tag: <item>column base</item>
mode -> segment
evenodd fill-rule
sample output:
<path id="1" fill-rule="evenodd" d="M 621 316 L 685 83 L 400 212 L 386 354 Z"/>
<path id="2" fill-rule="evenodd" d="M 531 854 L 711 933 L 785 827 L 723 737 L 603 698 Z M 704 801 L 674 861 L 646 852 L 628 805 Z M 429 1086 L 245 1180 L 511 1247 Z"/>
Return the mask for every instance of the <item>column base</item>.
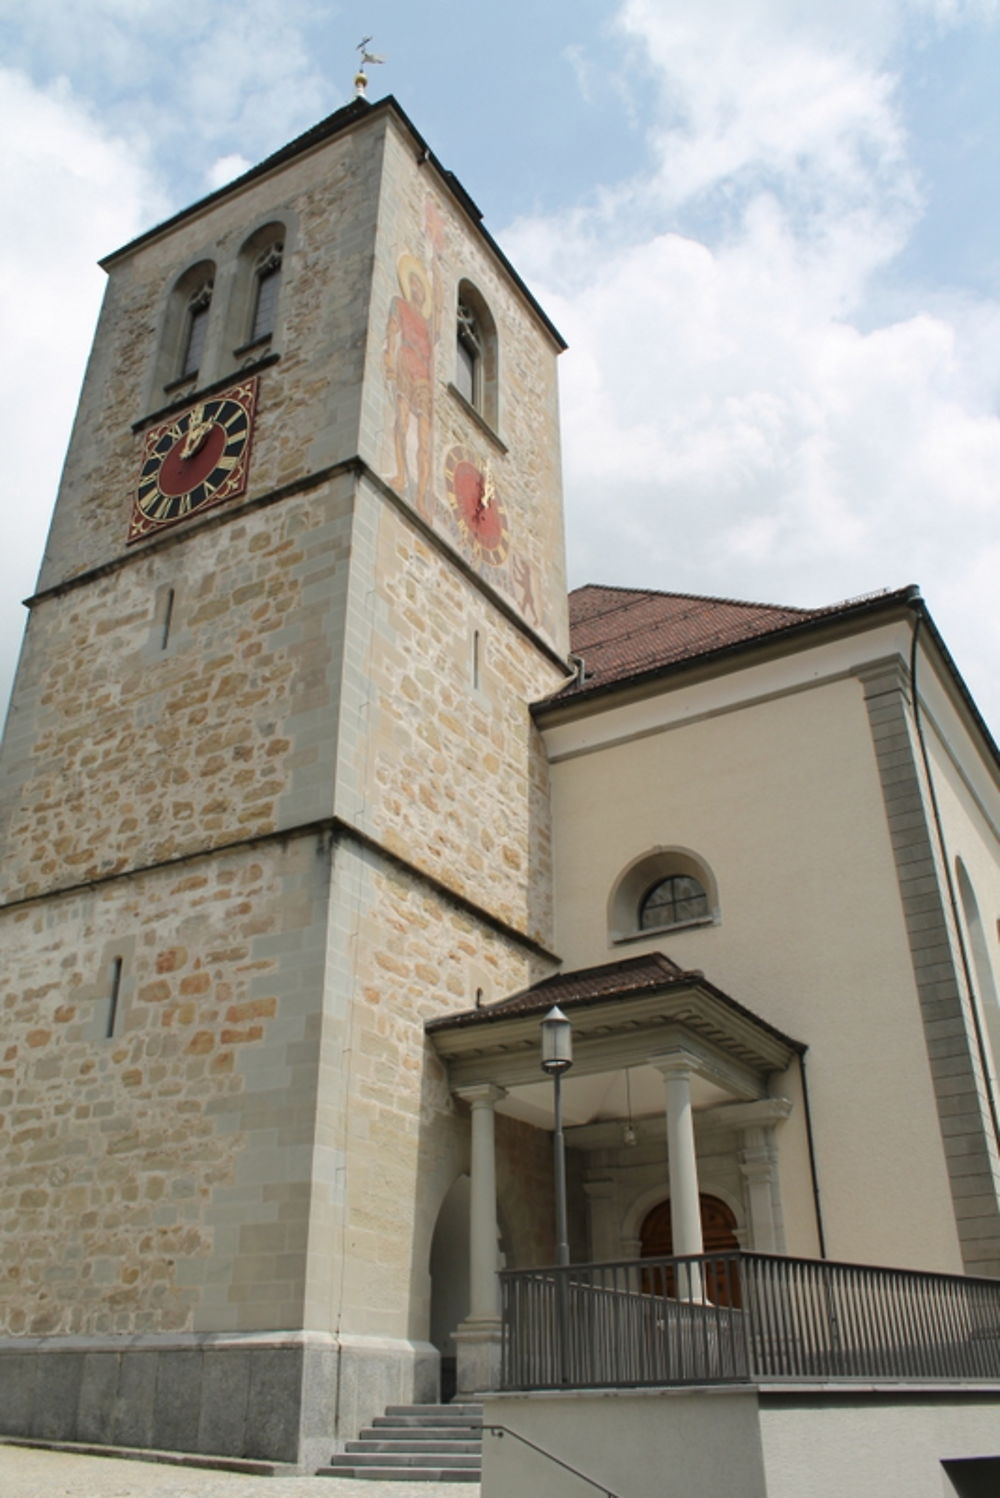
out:
<path id="1" fill-rule="evenodd" d="M 470 1396 L 498 1389 L 500 1385 L 502 1342 L 502 1326 L 499 1318 L 484 1318 L 478 1320 L 466 1319 L 453 1333 L 457 1356 L 457 1383 L 456 1398 L 460 1400 Z"/>

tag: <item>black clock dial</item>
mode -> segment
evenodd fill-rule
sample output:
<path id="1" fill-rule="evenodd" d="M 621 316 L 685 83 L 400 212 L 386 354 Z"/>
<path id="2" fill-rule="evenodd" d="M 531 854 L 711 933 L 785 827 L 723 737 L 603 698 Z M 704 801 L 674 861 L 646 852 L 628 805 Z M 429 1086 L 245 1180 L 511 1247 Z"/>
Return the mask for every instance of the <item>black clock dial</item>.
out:
<path id="1" fill-rule="evenodd" d="M 250 381 L 200 402 L 173 419 L 147 431 L 137 486 L 134 495 L 128 541 L 136 540 L 245 491 L 257 382 Z"/>

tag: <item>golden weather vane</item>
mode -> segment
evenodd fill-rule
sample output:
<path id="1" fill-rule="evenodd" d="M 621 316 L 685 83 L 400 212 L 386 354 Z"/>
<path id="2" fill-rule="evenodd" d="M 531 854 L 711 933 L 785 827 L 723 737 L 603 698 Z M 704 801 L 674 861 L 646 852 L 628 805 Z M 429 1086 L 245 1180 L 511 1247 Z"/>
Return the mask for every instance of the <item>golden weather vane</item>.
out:
<path id="1" fill-rule="evenodd" d="M 365 71 L 366 66 L 382 64 L 386 59 L 367 50 L 368 44 L 373 40 L 372 36 L 367 36 L 358 44 L 356 49 L 360 55 L 360 63 L 354 79 L 355 96 L 359 98 L 365 98 L 369 79 Z"/>

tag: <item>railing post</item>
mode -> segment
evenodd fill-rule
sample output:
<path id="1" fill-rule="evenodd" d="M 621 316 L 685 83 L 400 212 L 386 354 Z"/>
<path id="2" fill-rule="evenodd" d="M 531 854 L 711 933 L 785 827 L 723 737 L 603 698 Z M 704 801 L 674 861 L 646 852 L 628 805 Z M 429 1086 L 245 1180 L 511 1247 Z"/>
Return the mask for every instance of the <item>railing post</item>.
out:
<path id="1" fill-rule="evenodd" d="M 512 1367 L 518 1387 L 586 1387 L 782 1379 L 799 1377 L 844 1380 L 1000 1379 L 1000 1282 L 967 1277 L 753 1254 L 657 1259 L 506 1272 L 505 1319 L 511 1341 Z M 689 1267 L 719 1303 L 675 1297 L 676 1278 Z M 740 1306 L 726 1305 L 724 1271 L 728 1269 L 730 1292 L 738 1285 Z"/>

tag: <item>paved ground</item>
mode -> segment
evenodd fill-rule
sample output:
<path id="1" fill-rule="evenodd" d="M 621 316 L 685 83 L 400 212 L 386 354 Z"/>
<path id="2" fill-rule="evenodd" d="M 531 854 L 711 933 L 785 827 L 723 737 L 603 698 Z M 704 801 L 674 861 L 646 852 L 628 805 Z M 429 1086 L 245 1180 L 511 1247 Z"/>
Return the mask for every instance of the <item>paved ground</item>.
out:
<path id="1" fill-rule="evenodd" d="M 93 1456 L 0 1444 L 0 1498 L 480 1498 L 479 1484 L 407 1482 L 379 1483 L 326 1477 L 254 1476 L 136 1460 Z"/>

